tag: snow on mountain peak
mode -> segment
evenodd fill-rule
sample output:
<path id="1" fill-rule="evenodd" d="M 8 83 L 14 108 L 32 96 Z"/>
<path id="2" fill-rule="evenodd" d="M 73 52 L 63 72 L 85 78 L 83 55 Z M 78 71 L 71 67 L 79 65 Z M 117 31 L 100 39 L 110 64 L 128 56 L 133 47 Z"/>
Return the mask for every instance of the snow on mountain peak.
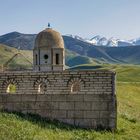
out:
<path id="1" fill-rule="evenodd" d="M 95 36 L 90 39 L 83 39 L 83 38 L 76 35 L 66 35 L 76 39 L 89 43 L 93 45 L 100 46 L 115 47 L 120 47 L 131 46 L 140 45 L 140 38 L 133 39 L 131 40 L 127 40 L 119 39 L 112 37 L 108 39 L 106 37 L 98 35 Z"/>

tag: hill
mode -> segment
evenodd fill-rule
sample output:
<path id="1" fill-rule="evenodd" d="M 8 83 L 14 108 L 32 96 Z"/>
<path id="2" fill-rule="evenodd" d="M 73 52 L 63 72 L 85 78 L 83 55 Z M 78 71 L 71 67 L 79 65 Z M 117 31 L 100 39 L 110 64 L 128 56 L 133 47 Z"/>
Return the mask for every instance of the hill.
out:
<path id="1" fill-rule="evenodd" d="M 34 42 L 36 35 L 32 34 L 24 34 L 17 32 L 13 32 L 0 36 L 0 43 L 3 44 L 13 47 L 22 49 L 23 50 L 31 50 L 33 47 L 34 46 Z"/>
<path id="2" fill-rule="evenodd" d="M 20 53 L 24 56 L 18 55 L 8 64 L 9 68 L 21 67 L 26 68 L 32 68 L 32 64 L 33 60 L 32 50 L 20 50 Z M 67 49 L 66 50 L 66 65 L 69 66 L 74 66 L 78 64 L 78 65 L 82 64 L 86 64 L 99 63 L 99 62 L 93 59 L 88 57 L 84 57 L 74 52 Z M 16 48 L 10 47 L 6 45 L 0 44 L 0 58 L 1 58 L 0 62 L 0 66 L 1 68 L 3 64 L 4 64 L 10 59 L 17 53 L 18 53 L 18 50 Z M 31 63 L 30 63 L 27 61 L 28 59 Z M 77 61 L 74 60 L 79 60 Z M 26 57 L 27 59 L 26 61 Z"/>
<path id="3" fill-rule="evenodd" d="M 8 68 L 13 68 L 17 67 L 16 68 L 20 67 L 25 68 L 31 68 L 32 66 L 32 58 L 33 60 L 32 55 L 32 51 L 25 50 L 21 50 L 20 52 L 22 55 L 19 54 L 14 57 L 7 65 Z M 2 70 L 2 66 L 10 60 L 14 55 L 18 53 L 18 50 L 14 48 L 12 48 L 8 46 L 1 44 L 0 45 L 0 66 Z"/>
<path id="4" fill-rule="evenodd" d="M 84 57 L 84 58 L 87 57 L 86 59 L 94 58 L 96 60 L 102 63 L 108 63 L 127 64 L 140 64 L 140 46 L 119 47 L 110 47 L 96 46 L 84 41 L 77 38 L 74 38 L 70 36 L 63 36 L 63 38 L 65 43 L 65 47 L 69 52 L 70 50 L 69 54 L 71 53 L 75 53 L 75 55 L 85 56 Z M 16 32 L 11 32 L 13 33 L 10 33 L 0 36 L 0 43 L 5 44 L 11 47 L 19 48 L 19 47 L 24 50 L 32 50 L 34 46 L 34 42 L 36 35 L 34 34 L 24 34 Z M 83 58 L 82 56 L 81 60 L 81 62 Z M 90 63 L 90 60 L 89 61 Z"/>

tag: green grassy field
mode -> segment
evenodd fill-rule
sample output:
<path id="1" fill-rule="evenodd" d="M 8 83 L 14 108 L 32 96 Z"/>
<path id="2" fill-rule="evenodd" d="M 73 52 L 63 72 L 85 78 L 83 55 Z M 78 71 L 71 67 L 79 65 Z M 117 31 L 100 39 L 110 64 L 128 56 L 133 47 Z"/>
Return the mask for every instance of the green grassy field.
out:
<path id="1" fill-rule="evenodd" d="M 42 119 L 36 116 L 12 114 L 4 112 L 0 112 L 0 140 L 139 140 L 140 138 L 140 82 L 140 67 L 138 66 L 131 66 L 129 65 L 125 66 L 119 65 L 108 65 L 110 66 L 105 66 L 103 67 L 109 68 L 116 71 L 117 73 L 117 79 L 116 90 L 118 102 L 118 117 L 117 124 L 118 122 L 117 130 L 114 132 L 101 131 L 101 132 L 96 131 L 92 130 L 86 130 L 78 128 L 71 127 L 57 122 L 51 122 L 44 119 Z"/>

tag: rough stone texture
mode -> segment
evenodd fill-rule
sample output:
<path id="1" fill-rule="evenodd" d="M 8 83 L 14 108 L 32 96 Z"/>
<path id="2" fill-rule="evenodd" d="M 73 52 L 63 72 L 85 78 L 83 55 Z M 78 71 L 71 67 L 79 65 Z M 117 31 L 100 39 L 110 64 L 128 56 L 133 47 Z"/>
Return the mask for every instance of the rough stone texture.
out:
<path id="1" fill-rule="evenodd" d="M 71 70 L 66 70 L 62 72 L 10 72 L 0 73 L 0 109 L 6 109 L 10 111 L 19 111 L 25 113 L 36 113 L 42 116 L 42 117 L 46 117 L 52 119 L 56 119 L 62 122 L 86 128 L 98 128 L 98 127 L 106 129 L 112 129 L 112 130 L 116 128 L 117 113 L 116 106 L 115 83 L 115 73 L 110 71 L 91 71 L 93 70 L 85 71 Z M 10 83 L 15 84 L 17 90 L 15 94 L 6 93 L 7 88 Z M 74 83 L 79 84 L 77 91 L 71 89 Z M 43 84 L 43 91 L 39 92 L 38 89 L 40 84 Z"/>

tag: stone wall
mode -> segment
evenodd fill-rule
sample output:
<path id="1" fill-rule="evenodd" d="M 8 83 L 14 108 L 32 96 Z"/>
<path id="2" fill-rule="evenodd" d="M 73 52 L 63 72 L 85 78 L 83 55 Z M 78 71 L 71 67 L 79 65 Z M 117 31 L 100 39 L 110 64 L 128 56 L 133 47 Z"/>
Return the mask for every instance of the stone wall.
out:
<path id="1" fill-rule="evenodd" d="M 108 129 L 116 129 L 116 106 L 115 83 L 115 73 L 108 71 L 69 71 L 68 70 L 61 72 L 49 72 L 45 73 L 39 72 L 22 72 L 0 73 L 0 109 L 6 109 L 10 111 L 19 111 L 25 113 L 36 113 L 42 116 L 42 117 L 46 117 L 51 119 L 55 119 L 65 123 L 71 124 L 77 126 L 88 128 L 96 128 L 98 127 Z M 17 90 L 15 94 L 11 93 L 6 93 L 7 88 L 10 83 L 16 85 L 16 90 Z"/>

